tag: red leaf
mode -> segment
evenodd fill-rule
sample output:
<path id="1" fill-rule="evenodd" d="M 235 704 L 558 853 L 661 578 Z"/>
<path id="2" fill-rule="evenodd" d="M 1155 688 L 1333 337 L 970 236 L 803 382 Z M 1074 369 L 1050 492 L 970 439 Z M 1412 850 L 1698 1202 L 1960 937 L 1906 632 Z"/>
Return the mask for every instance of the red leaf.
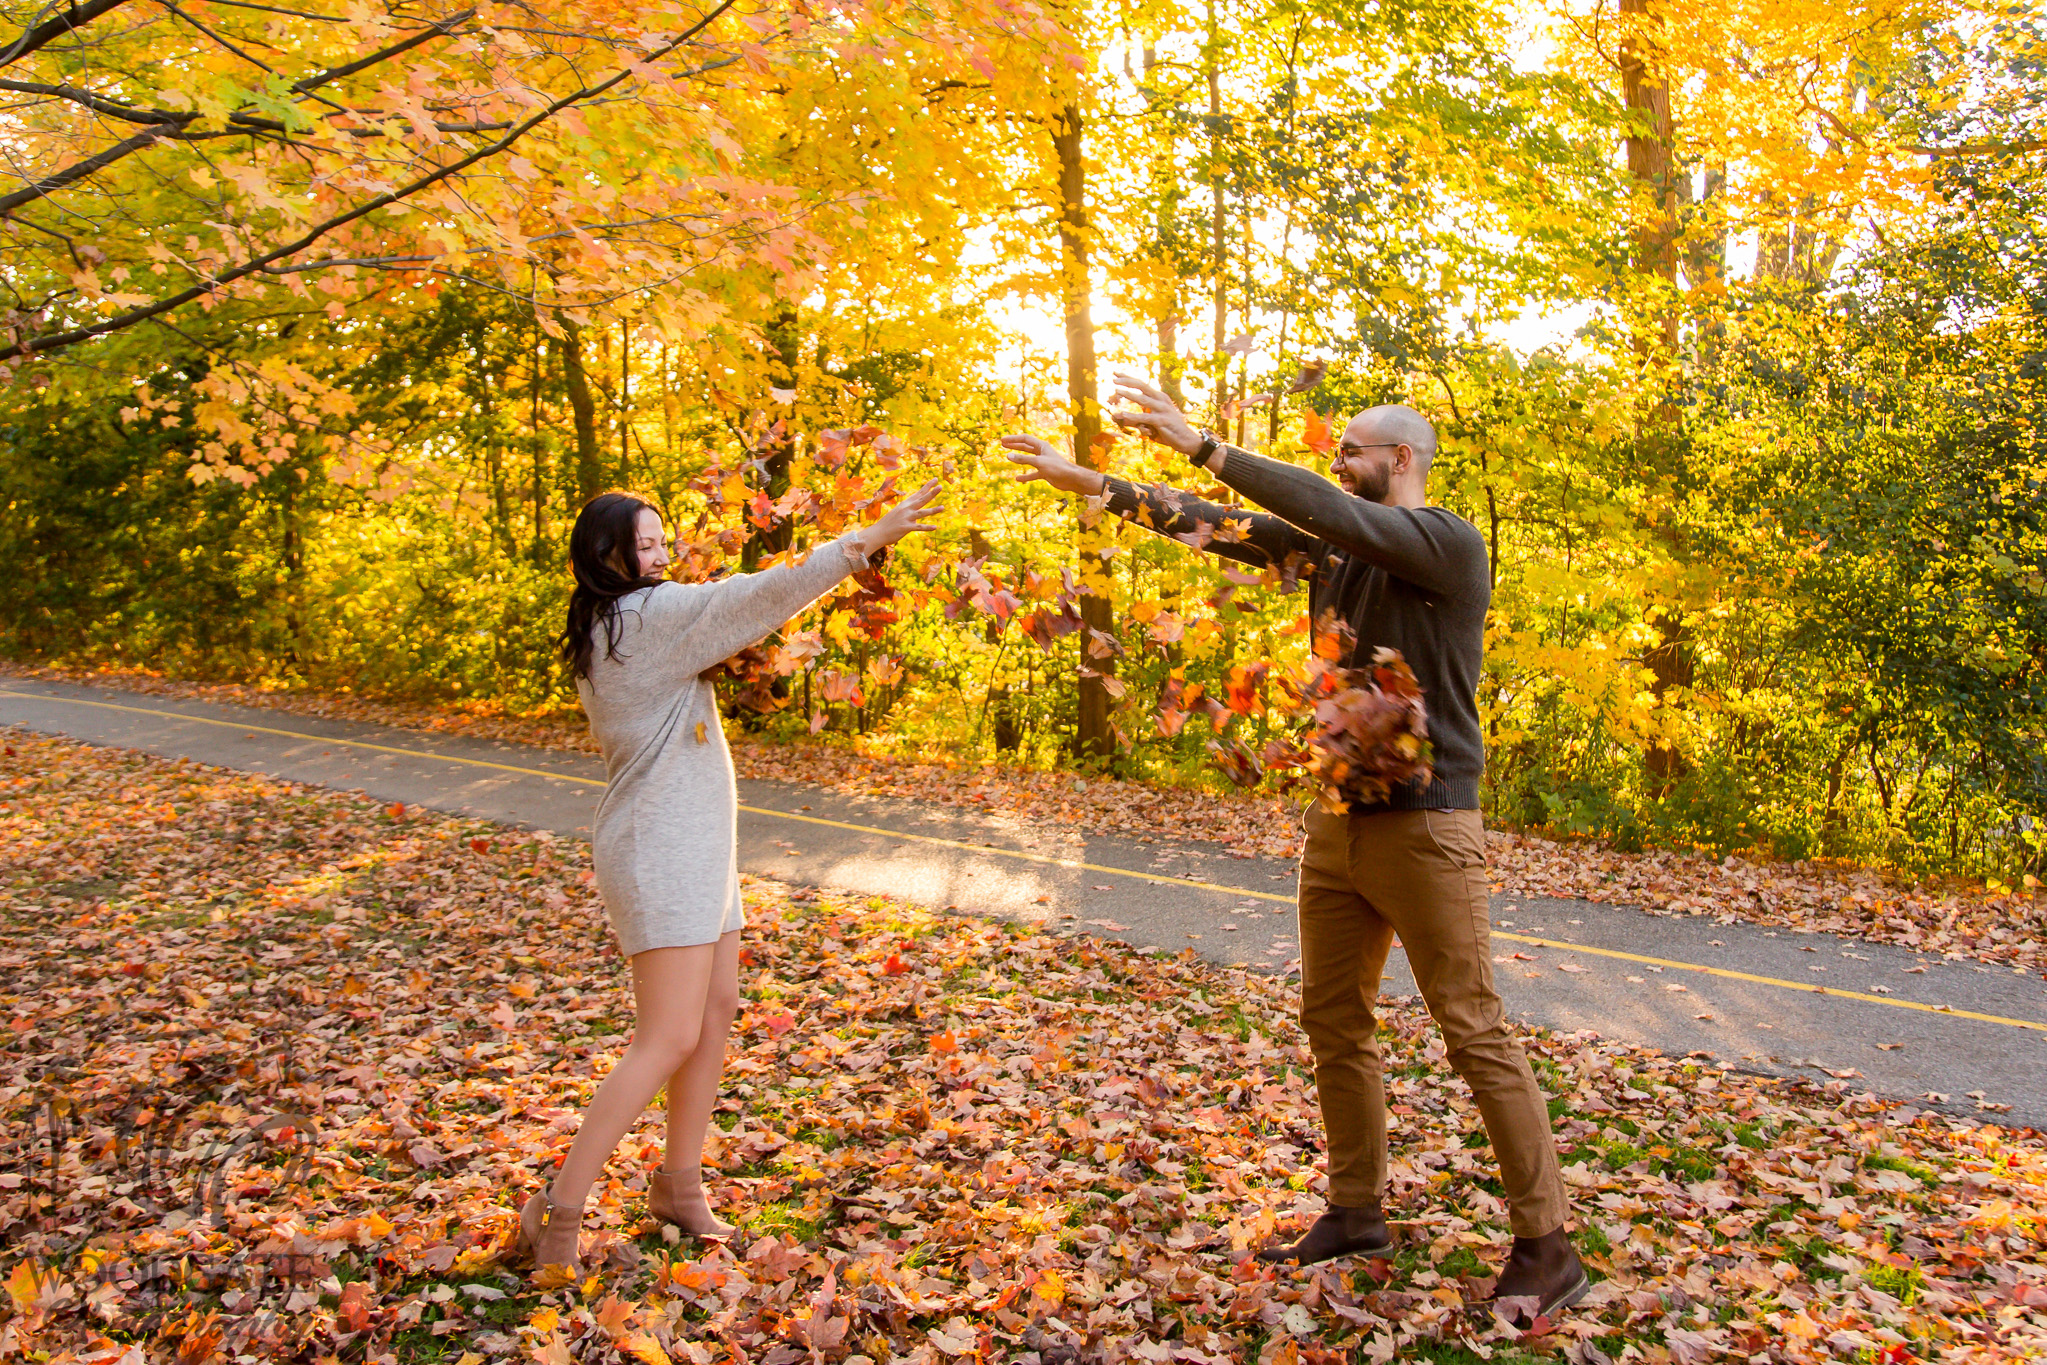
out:
<path id="1" fill-rule="evenodd" d="M 1319 454 L 1326 455 L 1330 452 L 1333 442 L 1327 420 L 1320 414 L 1311 410 L 1305 414 L 1303 442 L 1308 448 Z"/>
<path id="2" fill-rule="evenodd" d="M 360 1279 L 349 1283 L 343 1291 L 336 1314 L 350 1332 L 362 1332 L 369 1326 L 369 1312 L 366 1283 Z"/>

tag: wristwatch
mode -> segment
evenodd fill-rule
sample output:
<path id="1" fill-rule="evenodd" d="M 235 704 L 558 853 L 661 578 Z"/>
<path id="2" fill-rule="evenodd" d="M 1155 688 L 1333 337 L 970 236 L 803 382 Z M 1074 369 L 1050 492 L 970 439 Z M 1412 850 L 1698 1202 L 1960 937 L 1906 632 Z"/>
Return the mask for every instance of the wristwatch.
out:
<path id="1" fill-rule="evenodd" d="M 1200 428 L 1202 442 L 1188 458 L 1196 466 L 1205 470 L 1209 459 L 1223 442 L 1221 437 L 1205 428 Z"/>

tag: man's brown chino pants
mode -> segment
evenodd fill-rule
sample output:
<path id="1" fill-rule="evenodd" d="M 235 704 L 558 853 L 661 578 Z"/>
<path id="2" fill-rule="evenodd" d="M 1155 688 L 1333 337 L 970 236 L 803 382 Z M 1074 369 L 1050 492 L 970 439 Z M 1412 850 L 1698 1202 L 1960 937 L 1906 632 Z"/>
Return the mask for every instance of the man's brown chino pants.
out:
<path id="1" fill-rule="evenodd" d="M 1341 817 L 1310 807 L 1299 889 L 1303 981 L 1300 1019 L 1310 1040 L 1327 1139 L 1328 1199 L 1335 1205 L 1358 1208 L 1380 1200 L 1388 1174 L 1386 1106 L 1374 1008 L 1385 961 L 1397 934 L 1430 1013 L 1442 1031 L 1449 1061 L 1474 1094 L 1499 1163 L 1515 1236 L 1538 1237 L 1562 1227 L 1568 1210 L 1545 1101 L 1519 1043 L 1511 1036 L 1493 980 L 1483 827 L 1479 810 L 1390 811 Z"/>

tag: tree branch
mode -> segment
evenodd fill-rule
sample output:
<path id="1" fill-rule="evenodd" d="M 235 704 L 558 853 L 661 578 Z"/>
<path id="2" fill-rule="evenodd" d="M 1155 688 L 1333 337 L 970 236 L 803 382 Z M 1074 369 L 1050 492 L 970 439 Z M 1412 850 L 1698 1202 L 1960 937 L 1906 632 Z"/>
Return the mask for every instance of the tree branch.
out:
<path id="1" fill-rule="evenodd" d="M 242 50 L 200 21 L 178 8 L 173 0 L 156 0 L 173 15 L 186 21 L 226 50 L 269 74 L 277 75 L 273 68 Z"/>
<path id="2" fill-rule="evenodd" d="M 302 94 L 382 62 L 438 36 L 444 36 L 457 25 L 475 16 L 475 8 L 470 8 L 436 22 L 393 45 L 357 60 L 296 82 L 290 87 L 291 93 Z"/>
<path id="3" fill-rule="evenodd" d="M 26 30 L 0 54 L 0 67 L 4 67 L 32 53 L 56 38 L 99 17 L 121 5 L 126 0 L 89 0 L 83 5 L 72 3 L 64 12 Z"/>
<path id="4" fill-rule="evenodd" d="M 11 194 L 0 196 L 0 218 L 7 218 L 17 208 L 44 197 L 168 136 L 175 136 L 175 128 L 159 125 L 147 129 L 43 180 L 34 182 Z M 183 117 L 196 118 L 195 114 Z"/>
<path id="5" fill-rule="evenodd" d="M 94 324 L 0 346 L 0 361 L 59 349 L 117 331 L 168 312 L 300 253 L 329 233 L 395 202 L 399 202 L 513 146 L 527 133 L 573 105 L 595 98 L 632 77 L 633 68 L 622 67 L 607 79 L 554 100 L 499 139 L 458 160 L 319 223 L 297 239 L 220 273 L 210 281 Z M 720 0 L 698 22 L 633 65 L 651 65 L 684 46 L 735 5 L 738 0 Z M 694 69 L 684 78 L 698 76 L 740 61 L 736 54 Z M 155 129 L 147 137 L 163 135 Z"/>
<path id="6" fill-rule="evenodd" d="M 2047 150 L 2047 140 L 2032 139 L 2013 142 L 1983 142 L 1948 146 L 1906 145 L 1903 150 L 1918 154 L 1935 157 L 1990 156 Z"/>
<path id="7" fill-rule="evenodd" d="M 32 95 L 39 95 L 70 100 L 107 116 L 141 124 L 177 124 L 190 121 L 192 115 L 163 110 L 145 109 L 120 103 L 74 86 L 61 86 L 0 79 L 0 90 Z"/>

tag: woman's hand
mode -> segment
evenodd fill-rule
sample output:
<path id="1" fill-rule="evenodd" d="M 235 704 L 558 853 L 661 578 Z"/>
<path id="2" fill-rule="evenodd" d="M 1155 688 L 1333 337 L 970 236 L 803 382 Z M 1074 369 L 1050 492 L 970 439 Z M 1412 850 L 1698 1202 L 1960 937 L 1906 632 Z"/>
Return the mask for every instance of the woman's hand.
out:
<path id="1" fill-rule="evenodd" d="M 1065 458 L 1048 442 L 1034 436 L 1011 434 L 1000 437 L 1000 444 L 1011 452 L 1007 458 L 1026 468 L 1018 477 L 1018 482 L 1043 481 L 1063 492 L 1092 496 L 1099 495 L 1105 486 L 1106 476 L 1098 471 L 1087 469 Z"/>
<path id="2" fill-rule="evenodd" d="M 865 552 L 871 555 L 913 533 L 931 531 L 935 527 L 921 518 L 942 515 L 945 508 L 929 506 L 941 490 L 940 482 L 934 478 L 908 496 L 859 533 L 858 538 Z"/>

